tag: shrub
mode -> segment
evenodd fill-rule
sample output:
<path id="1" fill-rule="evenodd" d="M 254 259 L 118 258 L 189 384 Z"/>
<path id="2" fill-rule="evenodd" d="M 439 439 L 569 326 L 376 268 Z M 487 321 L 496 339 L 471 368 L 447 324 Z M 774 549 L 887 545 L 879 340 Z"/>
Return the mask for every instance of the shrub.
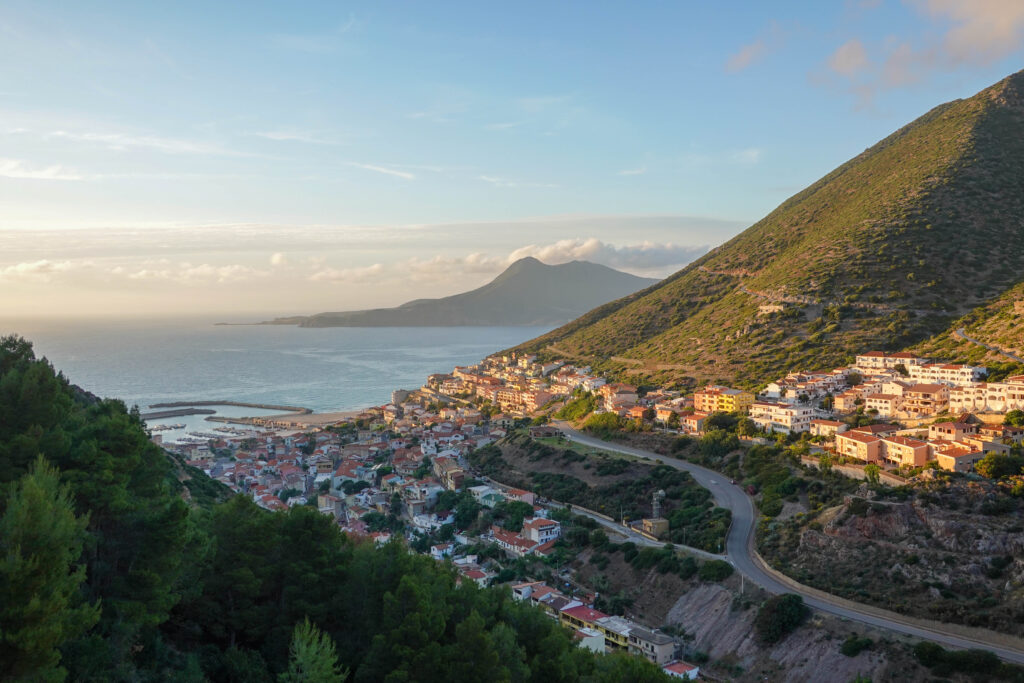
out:
<path id="1" fill-rule="evenodd" d="M 734 570 L 733 566 L 729 563 L 723 560 L 710 560 L 702 565 L 698 572 L 699 578 L 704 581 L 721 581 L 727 578 L 733 574 Z"/>
<path id="2" fill-rule="evenodd" d="M 844 655 L 850 657 L 854 657 L 864 650 L 870 648 L 873 643 L 872 639 L 865 637 L 859 637 L 855 635 L 851 635 L 840 645 L 840 652 Z"/>
<path id="3" fill-rule="evenodd" d="M 772 644 L 780 641 L 802 624 L 809 614 L 809 610 L 804 603 L 801 596 L 794 594 L 783 594 L 770 598 L 759 608 L 754 625 L 759 639 L 766 644 Z"/>

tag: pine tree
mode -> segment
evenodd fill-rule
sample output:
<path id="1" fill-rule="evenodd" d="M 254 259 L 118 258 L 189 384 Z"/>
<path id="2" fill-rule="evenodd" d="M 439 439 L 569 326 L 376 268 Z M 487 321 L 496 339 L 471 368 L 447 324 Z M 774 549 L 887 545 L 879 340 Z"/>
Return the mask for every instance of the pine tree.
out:
<path id="1" fill-rule="evenodd" d="M 29 677 L 33 680 L 63 681 L 67 672 L 61 665 L 60 645 L 88 630 L 99 619 L 99 605 L 82 604 L 78 597 L 79 588 L 86 577 L 85 567 L 79 564 L 87 519 L 75 516 L 70 488 L 60 485 L 59 472 L 39 456 L 29 473 L 17 481 L 0 521 L 0 679 L 7 680 Z"/>
<path id="2" fill-rule="evenodd" d="M 332 639 L 306 618 L 295 627 L 291 644 L 289 669 L 278 678 L 283 683 L 339 683 L 348 677 L 348 671 L 339 667 L 336 647 Z"/>

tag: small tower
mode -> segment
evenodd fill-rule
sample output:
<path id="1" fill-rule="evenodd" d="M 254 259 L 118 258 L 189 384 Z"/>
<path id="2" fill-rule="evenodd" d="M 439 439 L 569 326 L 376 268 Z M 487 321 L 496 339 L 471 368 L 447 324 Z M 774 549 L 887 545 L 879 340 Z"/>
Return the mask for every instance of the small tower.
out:
<path id="1" fill-rule="evenodd" d="M 661 518 L 661 501 L 666 495 L 665 490 L 657 490 L 652 497 L 652 518 Z"/>

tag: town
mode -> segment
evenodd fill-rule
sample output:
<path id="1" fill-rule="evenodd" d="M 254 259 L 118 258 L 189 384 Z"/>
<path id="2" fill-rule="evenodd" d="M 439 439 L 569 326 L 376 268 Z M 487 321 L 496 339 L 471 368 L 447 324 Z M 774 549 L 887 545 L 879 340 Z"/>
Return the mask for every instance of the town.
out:
<path id="1" fill-rule="evenodd" d="M 560 574 L 561 586 L 536 580 L 518 581 L 502 571 L 507 560 L 528 557 L 543 561 L 563 545 L 562 522 L 573 516 L 563 504 L 479 475 L 470 464 L 470 454 L 519 430 L 540 438 L 561 434 L 550 418 L 557 408 L 583 401 L 591 412 L 671 434 L 702 436 L 717 413 L 740 415 L 748 426 L 746 438 L 760 442 L 801 438 L 809 444 L 807 462 L 818 467 L 835 467 L 856 478 L 888 477 L 896 482 L 936 469 L 966 474 L 990 454 L 1004 455 L 1024 439 L 1024 374 L 989 383 L 987 368 L 934 362 L 911 354 L 872 351 L 856 356 L 854 364 L 824 372 L 798 372 L 766 384 L 759 392 L 711 384 L 691 393 L 611 382 L 586 368 L 563 361 L 541 362 L 533 354 L 494 355 L 473 366 L 455 367 L 451 373 L 431 375 L 420 389 L 394 391 L 389 404 L 367 409 L 350 421 L 325 426 L 302 414 L 257 419 L 255 429 L 239 429 L 203 443 L 162 444 L 211 477 L 270 511 L 308 504 L 336 520 L 342 531 L 382 544 L 395 540 L 454 567 L 461 579 L 483 586 L 507 582 L 515 598 L 532 602 L 577 634 L 580 645 L 598 651 L 627 651 L 650 659 L 678 678 L 697 677 L 699 664 L 686 661 L 683 643 L 665 632 L 595 609 L 595 593 Z M 633 531 L 655 541 L 667 523 L 658 516 L 656 499 L 652 518 L 636 521 Z"/>

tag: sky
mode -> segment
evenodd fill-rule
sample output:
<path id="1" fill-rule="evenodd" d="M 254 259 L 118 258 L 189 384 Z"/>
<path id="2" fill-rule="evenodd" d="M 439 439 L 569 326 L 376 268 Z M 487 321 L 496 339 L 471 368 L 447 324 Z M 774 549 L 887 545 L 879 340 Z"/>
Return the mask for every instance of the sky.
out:
<path id="1" fill-rule="evenodd" d="M 757 221 L 792 194 L 939 103 L 972 94 L 1024 66 L 1024 3 L 1019 0 L 837 0 L 833 2 L 336 2 L 70 2 L 6 0 L 0 7 L 0 319 L 30 316 L 68 317 L 209 313 L 242 318 L 395 305 L 414 298 L 448 295 L 484 284 L 517 258 L 532 255 L 552 264 L 581 258 L 647 276 L 663 277 Z"/>

